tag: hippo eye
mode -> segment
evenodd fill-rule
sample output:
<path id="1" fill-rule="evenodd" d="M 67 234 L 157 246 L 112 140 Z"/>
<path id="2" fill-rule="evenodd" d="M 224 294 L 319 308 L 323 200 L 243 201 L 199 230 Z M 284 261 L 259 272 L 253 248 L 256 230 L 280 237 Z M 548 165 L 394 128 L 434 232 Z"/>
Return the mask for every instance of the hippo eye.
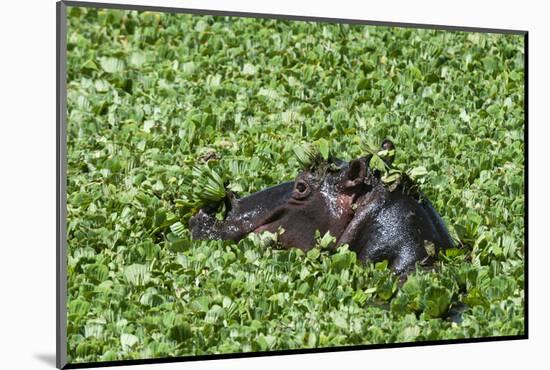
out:
<path id="1" fill-rule="evenodd" d="M 294 196 L 295 198 L 302 199 L 309 195 L 309 186 L 306 182 L 302 181 L 298 181 L 295 185 L 295 189 Z"/>

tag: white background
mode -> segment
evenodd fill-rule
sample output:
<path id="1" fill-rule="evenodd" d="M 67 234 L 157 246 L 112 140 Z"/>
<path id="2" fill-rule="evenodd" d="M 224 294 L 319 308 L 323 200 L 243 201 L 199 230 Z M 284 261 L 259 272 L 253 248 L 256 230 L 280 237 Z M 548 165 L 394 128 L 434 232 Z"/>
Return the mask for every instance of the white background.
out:
<path id="1" fill-rule="evenodd" d="M 10 0 L 2 3 L 0 57 L 0 165 L 0 324 L 0 367 L 7 369 L 53 368 L 55 363 L 55 64 L 55 0 Z M 435 24 L 529 30 L 529 38 L 529 164 L 529 243 L 530 271 L 529 301 L 530 339 L 521 341 L 454 345 L 256 358 L 125 367 L 133 369 L 255 369 L 259 368 L 274 369 L 290 367 L 340 369 L 352 367 L 377 368 L 467 369 L 471 368 L 498 369 L 543 368 L 549 351 L 548 289 L 549 248 L 544 237 L 548 200 L 546 155 L 549 121 L 549 58 L 550 42 L 548 14 L 543 1 L 414 1 L 354 1 L 340 0 L 331 2 L 287 0 L 255 1 L 251 0 L 153 1 L 126 0 L 109 2 L 270 13 Z"/>

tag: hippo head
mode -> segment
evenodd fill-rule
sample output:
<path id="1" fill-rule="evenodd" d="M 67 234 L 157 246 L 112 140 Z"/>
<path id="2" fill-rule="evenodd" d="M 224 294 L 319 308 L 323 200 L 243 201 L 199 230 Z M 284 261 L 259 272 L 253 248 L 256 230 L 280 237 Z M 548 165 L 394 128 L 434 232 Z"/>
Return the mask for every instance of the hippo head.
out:
<path id="1" fill-rule="evenodd" d="M 239 240 L 251 232 L 267 231 L 279 234 L 278 241 L 285 247 L 297 247 L 306 251 L 314 246 L 316 230 L 323 236 L 328 230 L 336 239 L 341 235 L 353 217 L 356 199 L 366 192 L 369 185 L 367 179 L 371 172 L 368 166 L 369 156 L 346 162 L 336 159 L 325 161 L 318 159 L 308 168 L 300 173 L 293 182 L 288 182 L 263 190 L 238 200 L 231 192 L 225 200 L 228 211 L 224 220 L 217 220 L 213 214 L 217 206 L 203 208 L 189 221 L 193 239 L 214 239 Z M 388 147 L 391 142 L 383 142 L 383 148 Z"/>
<path id="2" fill-rule="evenodd" d="M 362 189 L 367 170 L 367 165 L 365 159 L 358 159 L 347 163 L 336 160 L 321 166 L 301 172 L 289 188 L 285 196 L 286 202 L 272 210 L 257 226 L 253 231 L 257 232 L 266 231 L 274 232 L 281 231 L 279 238 L 280 243 L 285 247 L 294 246 L 304 249 L 310 249 L 315 243 L 315 235 L 317 230 L 322 235 L 328 231 L 334 236 L 339 236 L 353 217 L 353 204 Z"/>

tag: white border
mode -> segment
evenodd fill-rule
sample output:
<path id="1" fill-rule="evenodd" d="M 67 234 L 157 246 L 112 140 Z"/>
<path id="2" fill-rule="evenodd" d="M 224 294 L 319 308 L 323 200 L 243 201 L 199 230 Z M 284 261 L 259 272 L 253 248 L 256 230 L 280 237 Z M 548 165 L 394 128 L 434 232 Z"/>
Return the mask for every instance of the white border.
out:
<path id="1" fill-rule="evenodd" d="M 55 0 L 28 0 L 6 2 L 3 6 L 3 19 L 0 23 L 2 39 L 2 66 L 1 145 L 2 172 L 0 193 L 2 197 L 2 230 L 0 279 L 2 296 L 0 307 L 3 326 L 0 335 L 4 349 L 1 361 L 3 368 L 53 368 L 55 349 L 55 64 Z M 526 341 L 469 344 L 300 355 L 123 367 L 117 368 L 200 369 L 243 369 L 299 367 L 306 368 L 334 369 L 355 367 L 441 369 L 497 368 L 501 369 L 538 368 L 548 347 L 549 321 L 547 311 L 549 307 L 547 265 L 550 255 L 544 234 L 548 203 L 545 147 L 548 136 L 549 68 L 548 56 L 549 24 L 543 2 L 479 1 L 464 0 L 459 2 L 421 1 L 364 2 L 341 0 L 335 2 L 275 0 L 268 2 L 233 0 L 218 1 L 214 0 L 191 1 L 177 0 L 129 0 L 104 2 L 250 12 L 447 25 L 528 30 L 530 57 L 529 69 L 530 127 L 529 149 L 530 167 L 530 245 L 530 339 Z"/>

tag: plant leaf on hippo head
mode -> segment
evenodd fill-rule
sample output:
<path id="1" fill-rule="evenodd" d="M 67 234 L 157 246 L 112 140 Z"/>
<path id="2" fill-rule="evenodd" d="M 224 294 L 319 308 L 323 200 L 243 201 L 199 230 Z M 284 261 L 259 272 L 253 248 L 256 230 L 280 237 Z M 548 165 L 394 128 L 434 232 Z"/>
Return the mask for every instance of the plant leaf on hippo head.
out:
<path id="1" fill-rule="evenodd" d="M 192 168 L 191 175 L 184 178 L 181 187 L 182 199 L 178 200 L 182 206 L 187 207 L 199 208 L 206 205 L 220 202 L 227 197 L 227 191 L 222 177 L 218 172 L 207 165 L 195 166 Z"/>
<path id="2" fill-rule="evenodd" d="M 302 168 L 308 168 L 312 166 L 316 161 L 316 159 L 320 154 L 317 147 L 311 143 L 303 142 L 302 143 L 294 146 L 293 149 L 294 154 L 299 163 Z"/>
<path id="3" fill-rule="evenodd" d="M 303 170 L 307 170 L 320 176 L 323 176 L 327 171 L 332 172 L 341 170 L 344 162 L 334 157 L 331 152 L 329 142 L 325 139 L 321 138 L 311 143 L 306 142 L 293 146 L 293 151 L 302 169 Z"/>
<path id="4" fill-rule="evenodd" d="M 319 152 L 324 160 L 328 160 L 329 158 L 330 149 L 329 147 L 329 143 L 326 139 L 322 138 L 315 142 L 319 150 Z"/>

